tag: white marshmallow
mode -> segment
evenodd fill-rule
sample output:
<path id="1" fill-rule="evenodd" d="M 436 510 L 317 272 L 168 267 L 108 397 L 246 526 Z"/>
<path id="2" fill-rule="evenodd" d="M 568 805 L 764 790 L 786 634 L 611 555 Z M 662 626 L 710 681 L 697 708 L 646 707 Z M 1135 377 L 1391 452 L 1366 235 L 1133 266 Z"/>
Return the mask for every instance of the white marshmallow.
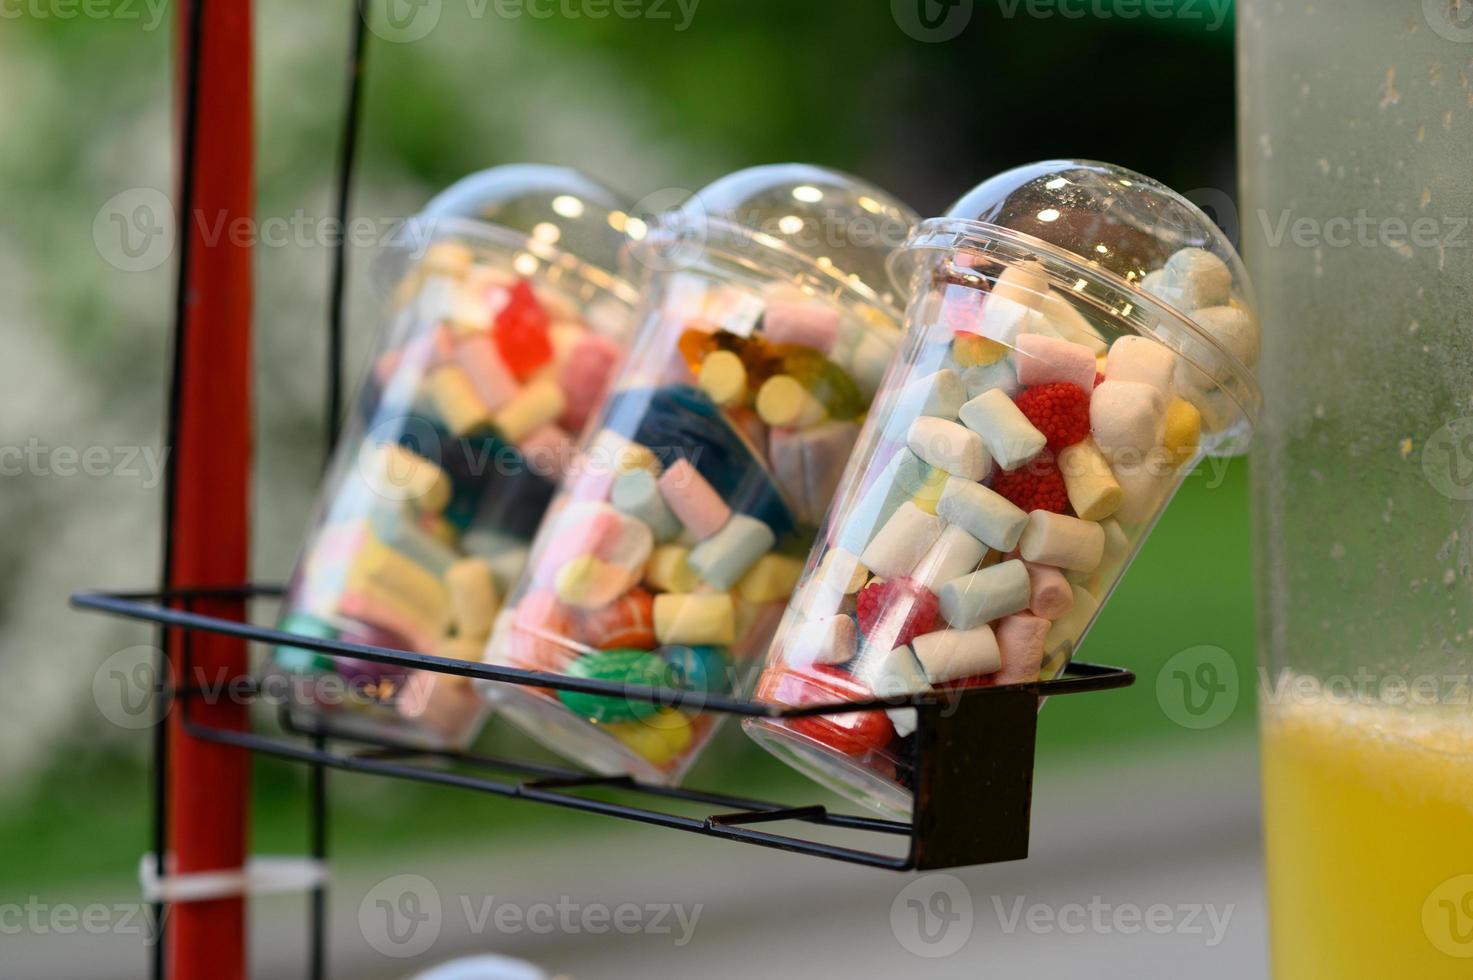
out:
<path id="1" fill-rule="evenodd" d="M 1046 446 L 1046 436 L 1036 429 L 1003 389 L 993 389 L 980 394 L 960 407 L 960 417 L 965 426 L 978 434 L 995 462 L 1005 470 L 1015 470 L 1036 456 Z"/>
<path id="2" fill-rule="evenodd" d="M 1053 383 L 1072 383 L 1088 394 L 1093 388 L 1097 369 L 1096 352 L 1089 347 L 1043 334 L 1024 333 L 1017 337 L 1014 359 L 1019 381 L 1025 386 Z"/>
<path id="3" fill-rule="evenodd" d="M 1084 633 L 1091 623 L 1100 604 L 1093 594 L 1075 584 L 1073 603 L 1068 613 L 1053 623 L 1045 640 L 1047 661 L 1045 665 L 1044 676 L 1051 677 L 1063 666 L 1065 658 L 1072 655 Z"/>
<path id="4" fill-rule="evenodd" d="M 892 362 L 898 345 L 899 332 L 892 329 L 877 329 L 870 324 L 858 330 L 858 338 L 848 356 L 838 361 L 845 367 L 867 398 L 872 398 L 879 387 L 886 371 Z"/>
<path id="5" fill-rule="evenodd" d="M 968 398 L 972 398 L 994 389 L 1000 389 L 1011 398 L 1015 396 L 1022 390 L 1010 358 L 1004 357 L 990 365 L 981 365 L 968 368 L 961 374 L 961 380 L 965 386 Z"/>
<path id="6" fill-rule="evenodd" d="M 1019 542 L 1019 552 L 1025 560 L 1081 572 L 1094 571 L 1103 557 L 1105 533 L 1098 523 L 1037 509 L 1029 514 L 1027 525 Z"/>
<path id="7" fill-rule="evenodd" d="M 909 419 L 921 416 L 931 416 L 955 421 L 962 405 L 966 400 L 966 390 L 957 372 L 948 368 L 910 382 L 902 389 L 893 412 L 893 417 Z"/>
<path id="8" fill-rule="evenodd" d="M 1111 459 L 1124 449 L 1143 453 L 1160 444 L 1166 403 L 1157 389 L 1141 382 L 1107 380 L 1094 390 L 1090 402 L 1090 419 L 1096 445 Z"/>
<path id="9" fill-rule="evenodd" d="M 1031 600 L 1031 580 L 1024 562 L 1014 559 L 947 582 L 938 594 L 941 613 L 950 625 L 958 629 L 970 629 L 1028 608 Z"/>
<path id="10" fill-rule="evenodd" d="M 1108 346 L 1087 319 L 1062 295 L 1057 292 L 1051 292 L 1040 305 L 1038 310 L 1052 332 L 1061 339 L 1088 347 L 1095 355 L 1104 352 Z"/>
<path id="11" fill-rule="evenodd" d="M 1187 313 L 1209 306 L 1226 305 L 1229 300 L 1232 283 L 1231 271 L 1221 258 L 1201 248 L 1189 247 L 1178 251 L 1169 258 L 1164 268 L 1164 285 L 1174 298 L 1175 305 Z"/>
<path id="12" fill-rule="evenodd" d="M 854 620 L 848 616 L 840 614 L 804 623 L 795 631 L 784 652 L 785 659 L 792 665 L 801 667 L 816 664 L 834 665 L 846 663 L 854 657 L 857 647 L 857 628 Z"/>
<path id="13" fill-rule="evenodd" d="M 911 501 L 906 501 L 898 507 L 860 556 L 860 561 L 877 575 L 887 578 L 908 576 L 939 538 L 944 528 L 942 519 L 926 512 Z"/>
<path id="14" fill-rule="evenodd" d="M 935 417 L 921 417 L 912 422 L 907 435 L 907 443 L 911 451 L 929 465 L 968 480 L 982 481 L 990 468 L 991 459 L 979 435 L 958 423 Z"/>
<path id="15" fill-rule="evenodd" d="M 1259 328 L 1255 320 L 1245 311 L 1231 305 L 1222 305 L 1198 309 L 1192 313 L 1192 320 L 1247 367 L 1252 367 L 1257 363 L 1259 352 Z M 1220 378 L 1227 372 L 1219 372 Z"/>
<path id="16" fill-rule="evenodd" d="M 983 676 L 997 672 L 1001 667 L 1001 656 L 995 635 L 990 627 L 985 625 L 967 630 L 943 630 L 917 636 L 912 642 L 913 651 L 931 685 L 941 684 L 970 677 Z"/>
<path id="17" fill-rule="evenodd" d="M 1152 455 L 1143 460 L 1128 466 L 1119 466 L 1116 475 L 1122 491 L 1122 502 L 1113 515 L 1118 521 L 1128 525 L 1140 524 L 1151 520 L 1171 487 L 1173 476 L 1167 469 L 1168 465 Z"/>
<path id="18" fill-rule="evenodd" d="M 1007 267 L 997 279 L 988 294 L 981 318 L 974 329 L 983 336 L 1011 346 L 1018 334 L 1037 320 L 1037 310 L 1049 293 L 1048 280 L 1034 267 L 1024 264 Z"/>
<path id="19" fill-rule="evenodd" d="M 948 524 L 936 542 L 923 558 L 912 576 L 919 584 L 934 591 L 943 583 L 967 574 L 976 569 L 987 553 L 987 546 L 957 524 Z"/>
<path id="20" fill-rule="evenodd" d="M 1104 372 L 1106 380 L 1139 382 L 1151 385 L 1169 400 L 1173 393 L 1177 356 L 1171 349 L 1150 338 L 1131 335 L 1118 338 L 1110 347 Z"/>
<path id="21" fill-rule="evenodd" d="M 1112 565 L 1123 559 L 1127 554 L 1130 548 L 1130 540 L 1122 528 L 1118 520 L 1112 519 L 1102 520 L 1101 525 L 1105 533 L 1105 547 L 1101 565 Z"/>
<path id="22" fill-rule="evenodd" d="M 1085 521 L 1098 521 L 1108 517 L 1117 510 L 1123 499 L 1123 492 L 1107 461 L 1091 437 L 1061 451 L 1056 460 L 1064 480 L 1070 503 L 1078 516 Z"/>
<path id="23" fill-rule="evenodd" d="M 1010 551 L 1015 547 L 1027 521 L 1027 514 L 1015 505 L 987 487 L 953 477 L 948 477 L 937 505 L 937 515 L 942 521 L 957 525 L 988 546 L 1004 552 Z"/>
<path id="24" fill-rule="evenodd" d="M 867 684 L 877 698 L 891 698 L 928 692 L 931 688 L 925 673 L 909 646 L 901 646 L 893 649 L 883 656 L 870 659 L 863 664 L 859 672 L 860 679 Z"/>

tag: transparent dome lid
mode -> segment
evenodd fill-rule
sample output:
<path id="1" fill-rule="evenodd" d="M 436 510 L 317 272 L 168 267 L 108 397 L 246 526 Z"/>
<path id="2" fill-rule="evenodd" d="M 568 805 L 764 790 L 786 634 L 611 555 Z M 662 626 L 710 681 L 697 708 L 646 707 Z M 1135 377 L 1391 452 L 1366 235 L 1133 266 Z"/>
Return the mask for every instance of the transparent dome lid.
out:
<path id="1" fill-rule="evenodd" d="M 1232 396 L 1249 424 L 1255 421 L 1260 399 L 1255 376 L 1258 353 L 1258 320 L 1253 290 L 1236 249 L 1211 218 L 1184 197 L 1159 182 L 1119 166 L 1091 161 L 1053 160 L 1022 166 L 988 179 L 958 200 L 944 217 L 923 221 L 890 266 L 896 285 L 907 293 L 921 284 L 916 275 L 933 267 L 937 250 L 962 250 L 1010 265 L 1028 263 L 1073 300 L 1172 347 Z"/>
<path id="2" fill-rule="evenodd" d="M 897 299 L 885 267 L 891 253 L 905 244 L 919 216 L 891 194 L 850 175 L 811 165 L 779 164 L 749 168 L 720 178 L 652 221 L 649 232 L 631 251 L 636 262 L 655 269 L 685 267 L 704 257 L 715 257 L 771 273 L 775 264 L 784 273 L 822 288 L 849 290 L 870 302 L 894 309 Z"/>
<path id="3" fill-rule="evenodd" d="M 621 197 L 577 170 L 541 164 L 514 164 L 487 169 L 464 177 L 431 199 L 420 213 L 405 223 L 394 239 L 401 249 L 417 255 L 429 243 L 450 236 L 520 253 L 517 267 L 531 270 L 544 264 L 561 268 L 632 300 L 633 291 L 617 272 L 630 218 Z"/>

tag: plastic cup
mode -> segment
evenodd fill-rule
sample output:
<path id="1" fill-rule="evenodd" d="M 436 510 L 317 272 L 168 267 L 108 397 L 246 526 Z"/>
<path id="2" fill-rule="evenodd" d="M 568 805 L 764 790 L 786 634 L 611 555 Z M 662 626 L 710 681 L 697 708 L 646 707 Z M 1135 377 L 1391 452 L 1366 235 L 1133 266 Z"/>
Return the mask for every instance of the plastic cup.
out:
<path id="1" fill-rule="evenodd" d="M 904 347 L 860 436 L 854 459 L 774 641 L 756 693 L 759 699 L 788 706 L 913 695 L 1050 678 L 1061 673 L 1184 476 L 1203 454 L 1235 452 L 1246 444 L 1257 408 L 1257 327 L 1252 293 L 1232 246 L 1201 210 L 1153 180 L 1115 166 L 1053 160 L 1006 172 L 973 189 L 942 218 L 924 221 L 890 265 L 896 284 L 909 294 Z M 905 819 L 912 811 L 914 709 L 786 720 L 747 719 L 743 727 L 759 744 L 821 783 L 887 815 Z"/>
<path id="2" fill-rule="evenodd" d="M 610 398 L 589 431 L 583 452 L 537 536 L 527 574 L 496 630 L 486 658 L 495 664 L 709 695 L 742 694 L 770 640 L 884 373 L 899 345 L 898 315 L 886 284 L 885 261 L 913 225 L 914 215 L 888 194 L 852 178 L 815 167 L 788 165 L 750 169 L 721 179 L 657 221 L 631 248 L 630 267 L 643 271 L 639 334 Z M 687 707 L 486 683 L 502 715 L 557 752 L 596 771 L 667 783 L 678 780 L 710 737 L 719 716 Z"/>
<path id="3" fill-rule="evenodd" d="M 524 164 L 478 172 L 444 191 L 403 228 L 377 268 L 393 307 L 347 422 L 283 606 L 282 628 L 290 632 L 478 661 L 503 597 L 520 576 L 534 529 L 576 449 L 576 438 L 611 380 L 630 333 L 633 289 L 615 273 L 628 216 L 615 196 L 573 170 Z M 288 703 L 295 720 L 339 732 L 452 748 L 469 742 L 485 712 L 465 678 L 328 657 L 301 648 L 281 647 L 274 652 L 274 666 L 291 681 Z"/>

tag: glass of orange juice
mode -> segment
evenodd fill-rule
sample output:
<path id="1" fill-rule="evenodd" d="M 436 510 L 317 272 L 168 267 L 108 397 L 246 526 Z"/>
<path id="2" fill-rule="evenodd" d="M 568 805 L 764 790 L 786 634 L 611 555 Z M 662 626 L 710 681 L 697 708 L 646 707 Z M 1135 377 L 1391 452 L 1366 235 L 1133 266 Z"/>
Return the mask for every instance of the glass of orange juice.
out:
<path id="1" fill-rule="evenodd" d="M 1344 0 L 1330 8 L 1301 1 L 1244 0 L 1237 5 L 1243 194 L 1238 223 L 1262 315 L 1264 418 L 1255 439 L 1253 472 L 1260 589 L 1262 751 L 1266 858 L 1275 980 L 1473 977 L 1473 417 L 1473 93 L 1473 8 L 1461 0 Z"/>

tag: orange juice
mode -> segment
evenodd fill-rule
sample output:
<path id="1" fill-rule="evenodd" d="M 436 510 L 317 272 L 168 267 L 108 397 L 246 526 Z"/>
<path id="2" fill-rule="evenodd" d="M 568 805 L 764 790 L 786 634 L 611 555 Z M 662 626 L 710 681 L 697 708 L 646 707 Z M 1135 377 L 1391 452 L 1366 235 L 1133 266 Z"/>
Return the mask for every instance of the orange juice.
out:
<path id="1" fill-rule="evenodd" d="M 1364 980 L 1473 978 L 1473 709 L 1419 708 L 1414 710 L 1359 704 L 1264 704 L 1262 745 L 1266 852 L 1274 980 Z"/>

